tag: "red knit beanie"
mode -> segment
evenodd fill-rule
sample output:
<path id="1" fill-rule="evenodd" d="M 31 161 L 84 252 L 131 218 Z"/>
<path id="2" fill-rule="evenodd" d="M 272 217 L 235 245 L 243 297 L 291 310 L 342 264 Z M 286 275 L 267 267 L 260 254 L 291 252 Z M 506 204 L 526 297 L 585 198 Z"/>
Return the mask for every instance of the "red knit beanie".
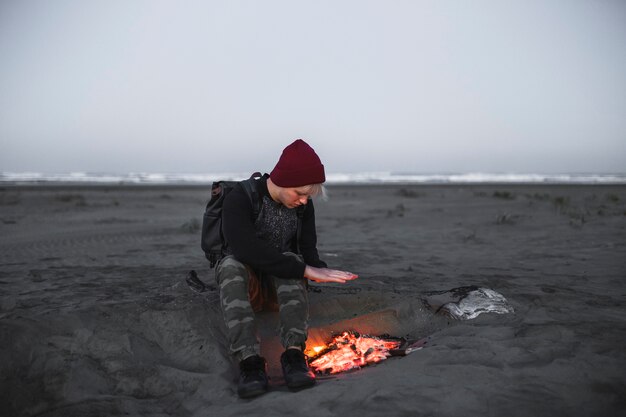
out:
<path id="1" fill-rule="evenodd" d="M 315 151 L 306 142 L 301 139 L 297 139 L 283 150 L 282 154 L 278 162 L 269 175 L 273 183 L 281 187 L 299 187 L 312 184 L 317 184 L 325 182 L 325 174 L 324 167 Z"/>

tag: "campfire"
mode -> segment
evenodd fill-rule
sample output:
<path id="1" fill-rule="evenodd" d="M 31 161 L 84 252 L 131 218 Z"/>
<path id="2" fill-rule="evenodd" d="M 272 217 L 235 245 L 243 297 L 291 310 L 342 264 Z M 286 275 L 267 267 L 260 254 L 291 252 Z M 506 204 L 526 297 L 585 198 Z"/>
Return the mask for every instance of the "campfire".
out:
<path id="1" fill-rule="evenodd" d="M 367 365 L 380 362 L 390 356 L 405 355 L 410 352 L 404 339 L 379 337 L 360 334 L 356 332 L 347 331 L 334 337 L 328 344 L 314 347 L 304 352 L 309 358 L 309 364 L 317 374 L 334 374 L 360 368 Z"/>

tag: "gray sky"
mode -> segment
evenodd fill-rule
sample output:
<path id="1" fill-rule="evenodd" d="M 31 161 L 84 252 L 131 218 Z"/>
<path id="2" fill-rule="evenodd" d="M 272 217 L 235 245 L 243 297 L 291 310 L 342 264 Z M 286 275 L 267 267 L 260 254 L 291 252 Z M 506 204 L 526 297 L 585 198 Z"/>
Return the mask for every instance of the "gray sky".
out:
<path id="1" fill-rule="evenodd" d="M 408 1 L 378 0 L 286 1 L 34 0 L 0 0 L 0 171 L 89 172 L 202 172 L 271 170 L 284 146 L 301 137 L 315 148 L 330 172 L 379 171 L 444 172 L 626 172 L 626 1 L 527 1 Z"/>

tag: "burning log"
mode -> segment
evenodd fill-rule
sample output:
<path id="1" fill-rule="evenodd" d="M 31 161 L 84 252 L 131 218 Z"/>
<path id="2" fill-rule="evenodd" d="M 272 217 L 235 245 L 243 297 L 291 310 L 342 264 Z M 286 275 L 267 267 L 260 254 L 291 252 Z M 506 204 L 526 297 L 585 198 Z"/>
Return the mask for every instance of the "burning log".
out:
<path id="1" fill-rule="evenodd" d="M 404 341 L 403 339 L 385 339 L 380 337 L 365 335 L 361 335 L 356 332 L 346 332 L 334 337 L 331 342 L 323 346 L 317 346 L 305 352 L 310 358 L 309 365 L 319 374 L 333 374 L 360 368 L 369 364 L 377 363 L 392 355 L 392 351 L 400 349 Z"/>

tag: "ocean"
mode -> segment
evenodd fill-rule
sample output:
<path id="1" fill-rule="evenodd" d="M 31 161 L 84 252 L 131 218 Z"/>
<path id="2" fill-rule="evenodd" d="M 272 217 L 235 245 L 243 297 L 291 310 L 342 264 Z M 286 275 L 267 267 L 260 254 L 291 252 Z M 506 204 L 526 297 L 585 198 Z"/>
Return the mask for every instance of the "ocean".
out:
<path id="1" fill-rule="evenodd" d="M 515 173 L 437 173 L 433 174 L 413 173 L 378 172 L 357 172 L 355 173 L 327 173 L 327 184 L 446 184 L 481 183 L 528 184 L 548 183 L 557 184 L 626 184 L 626 173 L 616 174 L 557 174 Z M 82 172 L 60 173 L 20 172 L 1 172 L 0 177 L 0 184 L 8 185 L 13 184 L 144 184 L 165 185 L 170 184 L 191 185 L 209 184 L 217 180 L 241 180 L 247 178 L 250 174 L 229 172 L 213 173 L 148 173 L 144 172 L 118 173 L 100 173 Z"/>

